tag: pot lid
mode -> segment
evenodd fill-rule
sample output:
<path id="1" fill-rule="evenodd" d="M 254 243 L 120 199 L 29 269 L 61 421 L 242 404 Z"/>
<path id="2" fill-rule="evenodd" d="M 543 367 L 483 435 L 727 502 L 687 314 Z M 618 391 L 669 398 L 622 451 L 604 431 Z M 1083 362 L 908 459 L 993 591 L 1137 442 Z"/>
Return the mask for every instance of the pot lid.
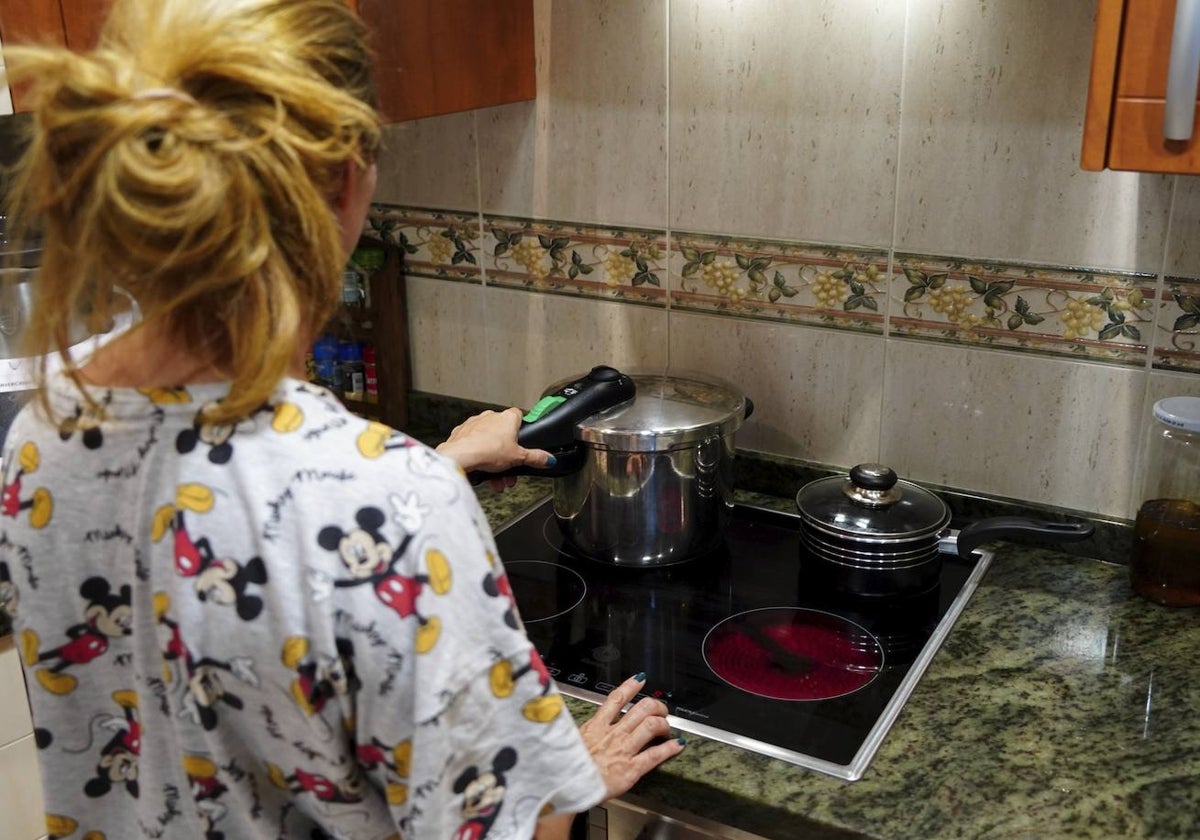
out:
<path id="1" fill-rule="evenodd" d="M 744 395 L 718 383 L 688 376 L 648 375 L 632 374 L 636 389 L 635 399 L 621 408 L 585 419 L 576 425 L 576 437 L 580 440 L 615 451 L 654 452 L 689 446 L 712 437 L 722 437 L 737 431 L 746 415 L 747 401 Z"/>
<path id="2" fill-rule="evenodd" d="M 919 539 L 937 534 L 950 523 L 949 509 L 940 498 L 916 484 L 898 479 L 894 471 L 881 464 L 860 464 L 850 470 L 849 477 L 833 476 L 807 483 L 797 494 L 797 507 L 805 523 L 827 534 L 857 540 L 880 542 L 900 542 Z"/>

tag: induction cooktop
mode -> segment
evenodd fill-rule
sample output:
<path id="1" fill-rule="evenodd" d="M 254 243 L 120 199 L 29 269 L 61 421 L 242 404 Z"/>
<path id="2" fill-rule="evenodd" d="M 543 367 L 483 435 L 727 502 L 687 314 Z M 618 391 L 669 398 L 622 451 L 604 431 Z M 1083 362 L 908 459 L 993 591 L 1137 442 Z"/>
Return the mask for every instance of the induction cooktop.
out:
<path id="1" fill-rule="evenodd" d="M 561 534 L 550 498 L 496 532 L 497 546 L 527 632 L 563 694 L 596 703 L 632 674 L 646 673 L 645 693 L 666 702 L 672 727 L 847 780 L 859 779 L 992 560 L 991 553 L 976 551 L 968 561 L 954 555 L 951 540 L 944 541 L 941 580 L 928 591 L 901 597 L 871 598 L 839 592 L 817 575 L 800 541 L 800 516 L 748 505 L 735 505 L 719 546 L 708 553 L 671 566 L 633 569 L 592 560 L 574 551 Z"/>

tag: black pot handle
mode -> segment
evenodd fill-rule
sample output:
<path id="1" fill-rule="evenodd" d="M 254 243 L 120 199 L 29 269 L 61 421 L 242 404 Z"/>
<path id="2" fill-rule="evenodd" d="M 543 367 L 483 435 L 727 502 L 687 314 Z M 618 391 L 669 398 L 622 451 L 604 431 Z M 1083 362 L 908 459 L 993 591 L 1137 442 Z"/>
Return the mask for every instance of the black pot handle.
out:
<path id="1" fill-rule="evenodd" d="M 1062 523 L 1019 517 L 994 517 L 977 521 L 966 526 L 958 534 L 956 540 L 957 551 L 960 557 L 968 558 L 973 550 L 984 543 L 998 539 L 1016 539 L 1053 544 L 1082 541 L 1092 537 L 1095 527 L 1089 523 Z"/>

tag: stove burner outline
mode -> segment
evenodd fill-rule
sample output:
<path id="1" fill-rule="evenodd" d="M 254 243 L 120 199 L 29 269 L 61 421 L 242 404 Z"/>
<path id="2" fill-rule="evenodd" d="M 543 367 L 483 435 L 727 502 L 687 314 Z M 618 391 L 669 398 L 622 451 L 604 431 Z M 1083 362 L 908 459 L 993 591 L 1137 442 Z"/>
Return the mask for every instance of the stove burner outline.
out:
<path id="1" fill-rule="evenodd" d="M 526 624 L 533 624 L 538 622 L 552 620 L 570 612 L 579 606 L 586 598 L 588 587 L 584 578 L 577 572 L 566 565 L 537 560 L 517 560 L 503 563 L 511 586 L 520 576 L 513 573 L 514 567 L 536 565 L 555 567 L 571 574 L 578 582 L 580 588 L 578 596 L 572 605 L 550 615 L 528 618 L 522 612 L 521 619 Z"/>
<path id="2" fill-rule="evenodd" d="M 759 608 L 740 612 L 723 619 L 709 629 L 701 643 L 701 653 L 708 670 L 724 683 L 747 694 L 785 702 L 819 702 L 846 696 L 861 691 L 877 679 L 884 669 L 886 654 L 882 644 L 867 630 L 855 622 L 834 613 L 810 608 L 789 606 Z M 866 665 L 844 663 L 843 669 L 848 672 L 859 671 L 864 674 L 869 673 L 869 677 L 849 690 L 830 693 L 816 692 L 812 697 L 782 696 L 782 692 L 773 694 L 740 685 L 722 673 L 710 658 L 710 639 L 724 627 L 740 620 L 747 623 L 747 617 L 757 613 L 789 613 L 791 619 L 801 615 L 822 618 L 824 624 L 841 628 L 846 635 L 845 641 L 859 653 L 873 657 L 873 662 Z M 735 626 L 727 632 L 738 641 L 749 640 L 758 652 L 764 652 L 770 658 L 768 647 L 775 647 L 780 655 L 791 654 L 804 655 L 790 649 L 773 639 L 755 640 L 753 635 L 738 631 Z M 863 646 L 863 640 L 871 640 L 874 650 L 869 652 Z M 764 628 L 758 627 L 760 634 Z"/>
<path id="3" fill-rule="evenodd" d="M 558 535 L 558 539 L 552 539 L 549 532 L 552 523 L 557 522 L 555 515 L 551 512 L 544 521 L 542 527 L 542 532 L 543 538 L 550 547 L 560 554 L 567 557 L 582 559 L 587 559 L 575 551 L 561 534 L 557 524 L 554 525 L 554 533 Z"/>

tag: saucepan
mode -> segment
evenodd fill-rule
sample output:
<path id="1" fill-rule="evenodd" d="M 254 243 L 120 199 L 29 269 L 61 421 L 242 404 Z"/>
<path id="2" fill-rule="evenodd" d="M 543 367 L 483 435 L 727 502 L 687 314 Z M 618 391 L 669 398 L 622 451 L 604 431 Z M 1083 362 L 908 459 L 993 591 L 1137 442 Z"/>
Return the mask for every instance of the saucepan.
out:
<path id="1" fill-rule="evenodd" d="M 943 500 L 919 485 L 899 479 L 895 471 L 881 464 L 858 464 L 847 475 L 826 477 L 806 484 L 797 494 L 796 502 L 801 518 L 801 535 L 807 556 L 822 579 L 837 590 L 863 596 L 895 596 L 924 592 L 939 581 L 943 556 L 942 543 L 953 543 L 960 557 L 967 558 L 976 547 L 996 539 L 1015 539 L 1054 544 L 1087 540 L 1095 529 L 1088 523 L 1057 522 L 1021 517 L 994 517 L 977 520 L 956 533 L 950 529 L 951 513 Z"/>

